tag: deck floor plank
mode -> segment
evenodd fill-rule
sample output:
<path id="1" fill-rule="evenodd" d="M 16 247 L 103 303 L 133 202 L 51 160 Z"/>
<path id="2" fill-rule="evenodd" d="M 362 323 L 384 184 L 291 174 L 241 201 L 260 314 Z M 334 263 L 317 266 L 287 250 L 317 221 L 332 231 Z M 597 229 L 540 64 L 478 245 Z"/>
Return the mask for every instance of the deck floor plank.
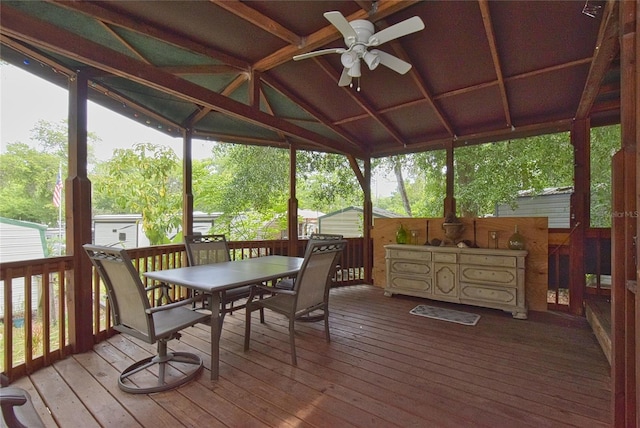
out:
<path id="1" fill-rule="evenodd" d="M 251 350 L 243 352 L 244 310 L 226 318 L 221 340 L 220 380 L 210 382 L 209 329 L 201 325 L 185 330 L 181 340 L 169 343 L 172 349 L 201 354 L 206 367 L 199 379 L 173 391 L 147 395 L 126 394 L 117 387 L 117 374 L 131 363 L 154 352 L 156 347 L 119 334 L 95 346 L 93 351 L 71 357 L 15 382 L 31 391 L 37 409 L 42 412 L 45 405 L 52 411 L 46 426 L 113 426 L 141 426 L 157 428 L 167 426 L 379 427 L 406 426 L 455 427 L 459 426 L 486 427 L 535 426 L 539 427 L 608 426 L 610 421 L 610 384 L 609 365 L 585 319 L 562 314 L 530 313 L 529 320 L 515 320 L 507 313 L 402 296 L 384 297 L 381 289 L 362 285 L 331 290 L 331 343 L 325 341 L 322 323 L 299 323 L 296 327 L 298 367 L 291 367 L 286 319 L 268 312 L 266 324 L 260 324 L 257 317 L 252 321 Z M 410 315 L 409 310 L 419 304 L 441 305 L 482 315 L 477 326 L 466 326 Z"/>

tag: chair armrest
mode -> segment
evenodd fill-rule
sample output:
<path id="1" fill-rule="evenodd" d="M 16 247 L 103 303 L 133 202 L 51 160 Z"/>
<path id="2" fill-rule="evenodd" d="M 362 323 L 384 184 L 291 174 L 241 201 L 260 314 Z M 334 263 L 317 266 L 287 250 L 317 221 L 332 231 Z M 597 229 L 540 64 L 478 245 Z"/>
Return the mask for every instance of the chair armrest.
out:
<path id="1" fill-rule="evenodd" d="M 205 294 L 200 294 L 193 297 L 175 302 L 170 303 L 155 307 L 150 308 L 146 310 L 146 313 L 151 314 L 164 311 L 178 307 L 185 306 L 194 302 L 202 301 L 206 296 Z"/>
<path id="2" fill-rule="evenodd" d="M 9 427 L 45 427 L 35 409 L 28 393 L 20 388 L 10 387 L 0 388 L 0 406 L 2 410 L 2 417 Z"/>
<path id="3" fill-rule="evenodd" d="M 15 388 L 2 388 L 0 391 L 0 403 L 4 409 L 4 405 L 15 406 L 21 406 L 27 402 L 27 398 L 25 394 Z"/>
<path id="4" fill-rule="evenodd" d="M 255 286 L 255 288 L 270 292 L 270 293 L 275 294 L 280 294 L 295 295 L 296 291 L 292 290 L 275 288 L 276 287 L 270 287 L 264 286 L 258 285 L 260 286 Z"/>

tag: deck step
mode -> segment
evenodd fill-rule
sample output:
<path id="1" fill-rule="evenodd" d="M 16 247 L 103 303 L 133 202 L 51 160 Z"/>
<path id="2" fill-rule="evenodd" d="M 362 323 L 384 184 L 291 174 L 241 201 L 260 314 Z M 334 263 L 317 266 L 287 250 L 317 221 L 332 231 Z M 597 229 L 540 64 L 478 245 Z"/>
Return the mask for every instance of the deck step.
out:
<path id="1" fill-rule="evenodd" d="M 611 302 L 607 299 L 587 299 L 585 305 L 586 317 L 610 365 L 611 363 Z"/>

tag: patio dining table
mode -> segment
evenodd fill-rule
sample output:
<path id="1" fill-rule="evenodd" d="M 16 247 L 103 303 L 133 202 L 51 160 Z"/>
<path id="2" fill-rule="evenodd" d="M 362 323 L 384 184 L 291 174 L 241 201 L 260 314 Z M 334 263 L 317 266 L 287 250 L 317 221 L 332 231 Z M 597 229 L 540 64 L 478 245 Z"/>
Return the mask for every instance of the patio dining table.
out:
<path id="1" fill-rule="evenodd" d="M 260 283 L 296 275 L 302 264 L 304 258 L 273 255 L 268 256 L 204 265 L 163 270 L 143 273 L 147 278 L 169 284 L 181 286 L 204 293 L 208 296 L 208 308 L 220 308 L 220 292 L 238 287 Z M 219 375 L 219 344 L 222 326 L 219 310 L 213 310 L 210 323 L 211 329 L 211 380 L 217 380 Z"/>

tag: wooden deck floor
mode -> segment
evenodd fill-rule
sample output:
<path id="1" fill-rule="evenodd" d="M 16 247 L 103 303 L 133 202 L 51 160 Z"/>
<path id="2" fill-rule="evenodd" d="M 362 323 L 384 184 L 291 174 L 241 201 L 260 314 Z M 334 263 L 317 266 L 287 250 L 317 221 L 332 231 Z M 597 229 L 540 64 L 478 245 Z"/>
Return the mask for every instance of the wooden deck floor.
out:
<path id="1" fill-rule="evenodd" d="M 297 325 L 298 368 L 291 367 L 285 320 L 269 312 L 265 326 L 255 322 L 250 352 L 242 352 L 244 311 L 226 318 L 221 341 L 221 380 L 210 382 L 207 369 L 199 379 L 173 391 L 149 395 L 129 395 L 117 388 L 117 372 L 155 348 L 121 335 L 95 346 L 93 352 L 75 355 L 14 383 L 29 390 L 47 426 L 76 427 L 192 426 L 363 427 L 476 427 L 545 427 L 568 426 L 589 427 L 610 426 L 610 367 L 585 319 L 550 313 L 530 313 L 530 320 L 515 320 L 503 312 L 403 297 L 384 297 L 380 288 L 357 286 L 331 290 L 331 344 L 324 342 L 321 323 Z M 408 311 L 418 304 L 431 304 L 481 314 L 478 325 L 467 326 L 410 315 Z M 208 368 L 209 331 L 205 325 L 187 329 L 180 342 L 172 341 L 174 348 L 201 353 Z"/>

